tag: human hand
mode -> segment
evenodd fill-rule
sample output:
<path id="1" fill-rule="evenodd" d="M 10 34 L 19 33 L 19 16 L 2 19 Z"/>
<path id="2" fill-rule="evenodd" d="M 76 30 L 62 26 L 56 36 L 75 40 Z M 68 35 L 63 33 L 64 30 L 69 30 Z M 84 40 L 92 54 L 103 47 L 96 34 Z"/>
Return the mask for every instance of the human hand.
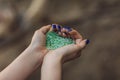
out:
<path id="1" fill-rule="evenodd" d="M 88 43 L 89 41 L 85 39 L 84 41 L 83 38 L 80 34 L 80 33 L 75 30 L 68 27 L 63 27 L 56 24 L 52 25 L 52 26 L 50 25 L 44 26 L 35 32 L 35 33 L 32 39 L 30 46 L 37 52 L 42 52 L 43 56 L 44 55 L 47 53 L 49 53 L 45 56 L 50 56 L 48 55 L 52 56 L 56 55 L 56 58 L 59 58 L 57 59 L 61 58 L 63 62 L 64 62 L 74 59 L 78 57 L 80 57 L 81 53 L 81 50 L 86 46 L 86 42 Z M 54 50 L 48 50 L 46 47 L 46 33 L 49 31 L 54 31 L 60 35 L 60 36 L 65 37 L 71 37 L 75 42 L 75 44 L 72 44 L 65 46 L 62 47 Z"/>
<path id="2" fill-rule="evenodd" d="M 46 34 L 48 30 L 49 32 L 49 30 L 51 26 L 52 25 L 47 25 L 49 26 L 45 26 L 36 31 L 29 46 L 28 45 L 27 49 L 24 50 L 13 62 L 0 73 L 0 80 L 26 80 L 27 77 L 40 66 L 41 66 L 44 56 L 47 52 L 46 45 L 45 46 L 46 41 L 45 43 L 46 39 Z M 15 73 L 10 73 L 13 72 Z"/>
<path id="3" fill-rule="evenodd" d="M 88 42 L 89 44 L 89 40 L 85 39 L 84 41 L 83 38 L 80 34 L 80 33 L 75 30 L 68 27 L 64 27 L 62 28 L 61 26 L 57 25 L 53 25 L 53 27 L 49 30 L 57 32 L 60 36 L 65 37 L 71 37 L 75 42 L 75 44 L 71 44 L 66 46 L 64 46 L 60 48 L 53 50 L 50 51 L 46 54 L 45 59 L 58 59 L 62 61 L 63 62 L 67 62 L 67 61 L 75 59 L 75 58 L 80 57 L 81 54 L 81 50 L 85 47 Z"/>
<path id="4" fill-rule="evenodd" d="M 88 45 L 89 41 L 85 39 L 86 40 L 83 40 L 82 36 L 75 30 L 68 27 L 63 27 L 63 28 L 60 26 L 56 24 L 54 24 L 50 30 L 50 31 L 54 31 L 58 34 L 63 37 L 68 37 L 73 39 L 75 43 L 61 47 L 54 50 L 49 50 L 49 51 L 44 57 L 41 70 L 41 80 L 62 80 L 62 64 L 70 60 L 72 60 L 80 56 L 81 55 L 81 51 L 86 45 L 87 43 Z"/>
<path id="5" fill-rule="evenodd" d="M 48 51 L 46 47 L 46 33 L 50 30 L 51 26 L 52 25 L 46 25 L 48 26 L 43 26 L 43 27 L 35 31 L 34 35 L 33 36 L 32 40 L 30 44 L 30 48 L 31 47 L 34 49 L 32 50 L 38 53 L 42 53 L 44 56 Z"/>

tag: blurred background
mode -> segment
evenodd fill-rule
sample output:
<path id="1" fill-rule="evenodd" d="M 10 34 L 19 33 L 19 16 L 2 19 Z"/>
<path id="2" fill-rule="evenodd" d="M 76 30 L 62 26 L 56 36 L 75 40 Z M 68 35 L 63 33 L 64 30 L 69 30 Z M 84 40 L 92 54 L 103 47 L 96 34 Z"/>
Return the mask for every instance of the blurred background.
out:
<path id="1" fill-rule="evenodd" d="M 120 0 L 0 0 L 0 71 L 1 71 L 13 61 L 29 44 L 35 30 L 38 29 L 44 25 L 55 23 L 72 27 L 72 28 L 76 29 L 86 38 L 90 39 L 90 43 L 82 53 L 81 57 L 75 60 L 68 63 L 64 64 L 63 69 L 63 80 L 120 80 L 120 27 Z M 40 69 L 38 69 L 31 75 L 30 76 L 27 80 L 40 80 Z"/>

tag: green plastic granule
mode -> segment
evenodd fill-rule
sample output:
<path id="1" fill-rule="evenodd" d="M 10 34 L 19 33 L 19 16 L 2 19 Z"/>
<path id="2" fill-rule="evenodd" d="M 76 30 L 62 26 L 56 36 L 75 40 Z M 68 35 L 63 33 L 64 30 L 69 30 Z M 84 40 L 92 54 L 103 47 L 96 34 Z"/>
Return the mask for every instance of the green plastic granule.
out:
<path id="1" fill-rule="evenodd" d="M 74 44 L 75 42 L 70 38 L 65 38 L 61 36 L 59 36 L 56 32 L 50 31 L 47 33 L 47 36 L 46 43 L 47 49 L 52 50 L 65 46 L 70 44 Z"/>

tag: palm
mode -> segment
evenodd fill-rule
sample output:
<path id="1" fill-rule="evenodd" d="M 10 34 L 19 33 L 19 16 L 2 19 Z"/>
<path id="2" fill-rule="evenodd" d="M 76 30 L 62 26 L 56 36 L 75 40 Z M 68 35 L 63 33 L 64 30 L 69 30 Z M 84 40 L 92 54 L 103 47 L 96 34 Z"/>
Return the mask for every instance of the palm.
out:
<path id="1" fill-rule="evenodd" d="M 77 31 L 73 29 L 72 31 L 68 32 L 68 30 L 66 30 L 64 28 L 61 28 L 61 32 L 59 32 L 59 29 L 54 29 L 52 28 L 52 29 L 50 29 L 50 30 L 57 32 L 60 36 L 62 36 L 62 37 L 70 37 L 74 39 L 75 42 L 75 44 L 69 45 L 68 46 L 63 46 L 64 47 L 58 48 L 54 50 L 48 50 L 53 52 L 56 52 L 55 54 L 58 54 L 58 55 L 64 55 L 65 56 L 63 61 L 65 62 L 73 59 L 79 57 L 81 54 L 80 52 L 81 52 L 81 50 L 80 51 L 78 46 L 79 46 L 79 44 L 82 41 L 82 36 Z M 64 34 L 64 33 L 67 33 L 67 34 Z M 77 47 L 78 47 L 78 48 Z"/>
<path id="2" fill-rule="evenodd" d="M 37 48 L 38 48 L 42 51 L 48 52 L 48 51 L 51 52 L 55 53 L 55 54 L 64 56 L 63 59 L 64 63 L 65 62 L 80 56 L 80 53 L 81 49 L 85 46 L 85 42 L 86 41 L 82 40 L 82 37 L 76 30 L 72 29 L 72 31 L 68 31 L 68 30 L 64 28 L 60 28 L 61 30 L 61 32 L 59 32 L 59 28 L 54 28 L 50 26 L 52 25 L 47 25 L 49 26 L 45 26 L 40 29 L 36 31 L 33 37 L 31 44 L 37 46 Z M 53 31 L 57 32 L 60 36 L 65 37 L 71 37 L 75 42 L 75 44 L 72 44 L 58 48 L 54 50 L 48 50 L 46 47 L 46 33 L 49 31 Z M 48 54 L 44 53 L 47 55 L 49 55 L 49 53 Z"/>

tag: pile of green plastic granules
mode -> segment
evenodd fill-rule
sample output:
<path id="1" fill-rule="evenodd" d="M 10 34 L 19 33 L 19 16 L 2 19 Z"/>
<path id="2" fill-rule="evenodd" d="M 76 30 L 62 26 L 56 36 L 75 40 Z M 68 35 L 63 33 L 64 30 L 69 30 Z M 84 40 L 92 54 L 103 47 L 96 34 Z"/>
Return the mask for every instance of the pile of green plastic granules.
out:
<path id="1" fill-rule="evenodd" d="M 65 38 L 61 36 L 60 36 L 55 32 L 51 31 L 47 33 L 47 37 L 46 42 L 47 49 L 52 50 L 59 48 L 63 46 L 69 45 L 70 44 L 74 44 L 75 42 L 70 38 Z"/>

